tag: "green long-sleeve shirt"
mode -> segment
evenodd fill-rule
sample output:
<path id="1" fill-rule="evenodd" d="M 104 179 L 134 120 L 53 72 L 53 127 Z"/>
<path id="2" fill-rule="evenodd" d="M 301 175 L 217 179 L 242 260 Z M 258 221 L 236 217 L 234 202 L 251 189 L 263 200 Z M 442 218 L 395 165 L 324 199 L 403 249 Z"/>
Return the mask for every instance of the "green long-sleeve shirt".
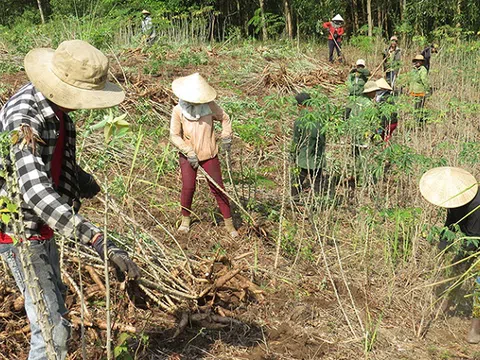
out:
<path id="1" fill-rule="evenodd" d="M 423 66 L 418 67 L 420 68 L 413 68 L 410 74 L 410 79 L 409 89 L 411 93 L 420 94 L 426 94 L 430 92 L 430 87 L 428 77 L 428 70 Z"/>
<path id="2" fill-rule="evenodd" d="M 353 69 L 350 73 L 347 80 L 347 85 L 349 92 L 349 96 L 359 96 L 363 94 L 365 83 L 367 82 L 370 75 L 370 71 L 365 68 L 360 68 L 356 69 Z"/>
<path id="3" fill-rule="evenodd" d="M 307 121 L 304 117 L 295 121 L 294 125 L 292 150 L 296 165 L 301 168 L 306 169 L 317 169 L 322 167 L 324 153 L 326 140 L 325 139 L 320 122 Z"/>

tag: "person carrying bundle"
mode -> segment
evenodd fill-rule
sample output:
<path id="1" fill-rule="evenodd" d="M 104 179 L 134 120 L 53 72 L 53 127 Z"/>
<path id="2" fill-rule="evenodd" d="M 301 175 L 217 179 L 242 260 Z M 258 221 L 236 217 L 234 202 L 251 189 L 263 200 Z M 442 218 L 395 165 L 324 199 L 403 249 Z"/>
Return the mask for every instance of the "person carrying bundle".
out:
<path id="1" fill-rule="evenodd" d="M 401 65 L 401 50 L 398 46 L 398 40 L 397 36 L 392 36 L 390 39 L 390 45 L 383 53 L 384 68 L 386 80 L 391 87 L 394 88 L 395 83 L 397 75 Z"/>
<path id="2" fill-rule="evenodd" d="M 336 48 L 337 55 L 342 63 L 341 50 L 342 36 L 344 33 L 344 29 L 343 27 L 344 23 L 344 19 L 338 14 L 330 21 L 332 22 L 327 22 L 323 23 L 323 28 L 328 29 L 328 38 L 329 58 L 329 62 L 334 63 L 334 51 Z"/>
<path id="3" fill-rule="evenodd" d="M 349 92 L 349 96 L 361 96 L 363 92 L 366 81 L 367 82 L 370 75 L 370 71 L 365 67 L 365 60 L 361 59 L 358 59 L 354 68 L 350 72 L 347 81 L 347 85 Z"/>
<path id="4" fill-rule="evenodd" d="M 211 193 L 215 196 L 225 223 L 225 228 L 231 237 L 236 238 L 239 234 L 234 227 L 228 198 L 218 187 L 224 189 L 218 155 L 218 148 L 214 131 L 214 121 L 220 121 L 222 125 L 222 131 L 221 136 L 223 148 L 226 153 L 230 153 L 232 140 L 232 129 L 230 117 L 214 101 L 217 93 L 198 72 L 188 76 L 175 79 L 172 84 L 173 93 L 179 98 L 179 103 L 173 108 L 170 126 L 170 140 L 180 151 L 179 157 L 182 181 L 181 200 L 181 207 L 182 219 L 178 232 L 189 233 L 191 221 L 191 209 L 196 186 L 197 170 L 201 166 L 205 171 L 215 182 L 208 180 Z"/>
<path id="5" fill-rule="evenodd" d="M 464 169 L 453 167 L 440 167 L 429 170 L 425 173 L 420 180 L 419 186 L 422 196 L 429 202 L 434 205 L 447 209 L 447 214 L 445 225 L 450 231 L 456 231 L 457 227 L 466 237 L 470 237 L 476 240 L 480 237 L 480 193 L 478 183 L 475 177 Z M 474 344 L 480 343 L 480 271 L 477 264 L 475 271 L 476 272 L 475 287 L 473 294 L 473 300 L 472 319 L 470 328 L 467 338 L 468 342 Z M 477 252 L 480 250 L 476 247 L 473 251 Z M 467 238 L 463 241 L 467 242 Z"/>

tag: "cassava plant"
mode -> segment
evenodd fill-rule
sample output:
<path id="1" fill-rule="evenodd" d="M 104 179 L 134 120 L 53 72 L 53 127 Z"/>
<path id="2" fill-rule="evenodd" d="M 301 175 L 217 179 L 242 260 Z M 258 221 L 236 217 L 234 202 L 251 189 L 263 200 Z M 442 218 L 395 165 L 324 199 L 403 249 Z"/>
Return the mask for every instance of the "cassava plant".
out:
<path id="1" fill-rule="evenodd" d="M 1 200 L 5 207 L 6 211 L 2 211 L 2 216 L 1 221 L 12 226 L 14 233 L 13 239 L 15 245 L 19 248 L 23 274 L 24 274 L 26 288 L 30 295 L 36 311 L 39 326 L 46 345 L 46 355 L 49 360 L 55 360 L 58 358 L 56 352 L 52 334 L 53 326 L 49 318 L 48 311 L 44 298 L 42 295 L 43 291 L 40 286 L 39 280 L 32 262 L 32 254 L 30 248 L 30 241 L 27 241 L 21 204 L 22 200 L 16 174 L 14 154 L 12 150 L 14 146 L 24 147 L 29 146 L 35 147 L 36 136 L 29 127 L 21 127 L 19 130 L 11 132 L 3 132 L 0 142 L 1 152 L 1 157 L 4 162 L 2 171 L 0 175 L 6 183 L 8 197 Z"/>

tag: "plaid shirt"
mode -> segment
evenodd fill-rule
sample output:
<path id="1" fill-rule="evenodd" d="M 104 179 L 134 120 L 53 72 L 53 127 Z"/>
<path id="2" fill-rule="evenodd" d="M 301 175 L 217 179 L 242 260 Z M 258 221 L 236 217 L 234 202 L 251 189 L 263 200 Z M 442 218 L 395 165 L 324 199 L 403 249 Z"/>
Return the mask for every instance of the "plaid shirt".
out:
<path id="1" fill-rule="evenodd" d="M 46 98 L 31 84 L 27 84 L 7 102 L 0 112 L 0 131 L 11 131 L 17 129 L 22 125 L 28 125 L 45 143 L 36 142 L 35 153 L 31 146 L 24 146 L 22 150 L 18 144 L 12 147 L 23 202 L 22 207 L 27 238 L 38 235 L 42 226 L 47 225 L 66 237 L 75 238 L 86 244 L 90 242 L 94 235 L 100 232 L 98 228 L 76 213 L 72 208 L 78 201 L 80 194 L 78 179 L 78 174 L 81 170 L 76 162 L 76 135 L 75 126 L 70 117 L 65 114 L 64 118 L 65 128 L 65 145 L 60 179 L 58 187 L 54 188 L 51 174 L 52 158 L 59 134 L 60 122 Z M 0 196 L 7 196 L 6 188 L 4 179 L 0 179 Z M 12 234 L 12 229 L 6 228 L 6 234 Z M 0 166 L 3 165 L 4 159 L 0 159 Z"/>

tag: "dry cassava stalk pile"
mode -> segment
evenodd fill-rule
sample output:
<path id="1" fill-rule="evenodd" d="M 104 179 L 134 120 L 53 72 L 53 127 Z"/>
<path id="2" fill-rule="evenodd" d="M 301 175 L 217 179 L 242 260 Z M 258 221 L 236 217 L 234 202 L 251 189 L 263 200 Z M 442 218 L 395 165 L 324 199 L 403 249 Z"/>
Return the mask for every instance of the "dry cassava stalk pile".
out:
<path id="1" fill-rule="evenodd" d="M 306 87 L 319 86 L 327 91 L 334 91 L 337 85 L 343 84 L 346 76 L 340 69 L 336 68 L 325 62 L 316 59 L 308 58 L 308 66 L 298 69 L 292 69 L 286 63 L 280 62 L 270 62 L 262 68 L 261 65 L 255 65 L 254 70 L 244 81 L 245 86 L 251 94 L 260 92 L 273 90 L 282 95 L 287 95 L 293 92 L 297 92 Z"/>
<path id="2" fill-rule="evenodd" d="M 205 328 L 218 329 L 241 323 L 235 317 L 239 308 L 245 308 L 249 302 L 262 302 L 264 298 L 263 291 L 249 279 L 249 269 L 239 265 L 242 258 L 250 253 L 231 259 L 217 252 L 210 258 L 188 257 L 179 246 L 168 247 L 166 240 L 144 231 L 139 235 L 123 237 L 112 237 L 128 251 L 142 270 L 142 279 L 137 282 L 115 282 L 112 289 L 112 297 L 114 316 L 113 329 L 118 332 L 137 333 L 158 333 L 174 327 L 173 338 L 178 337 L 189 323 Z M 107 326 L 105 319 L 105 290 L 104 265 L 94 250 L 65 239 L 61 239 L 57 241 L 61 253 L 62 277 L 68 288 L 66 300 L 73 326 L 78 329 L 82 323 L 86 330 L 87 339 L 91 342 L 106 339 L 102 332 Z M 5 266 L 0 266 L 0 353 L 7 354 L 17 348 L 20 354 L 28 348 L 29 328 L 23 308 L 23 300 Z M 118 213 L 137 230 L 141 225 L 126 215 Z M 165 236 L 170 238 L 170 243 L 176 244 L 175 238 L 165 229 Z M 118 206 L 112 202 L 108 207 L 114 212 L 118 212 Z M 75 331 L 73 336 L 79 338 L 79 331 Z M 146 319 L 149 314 L 155 314 L 153 318 Z"/>

